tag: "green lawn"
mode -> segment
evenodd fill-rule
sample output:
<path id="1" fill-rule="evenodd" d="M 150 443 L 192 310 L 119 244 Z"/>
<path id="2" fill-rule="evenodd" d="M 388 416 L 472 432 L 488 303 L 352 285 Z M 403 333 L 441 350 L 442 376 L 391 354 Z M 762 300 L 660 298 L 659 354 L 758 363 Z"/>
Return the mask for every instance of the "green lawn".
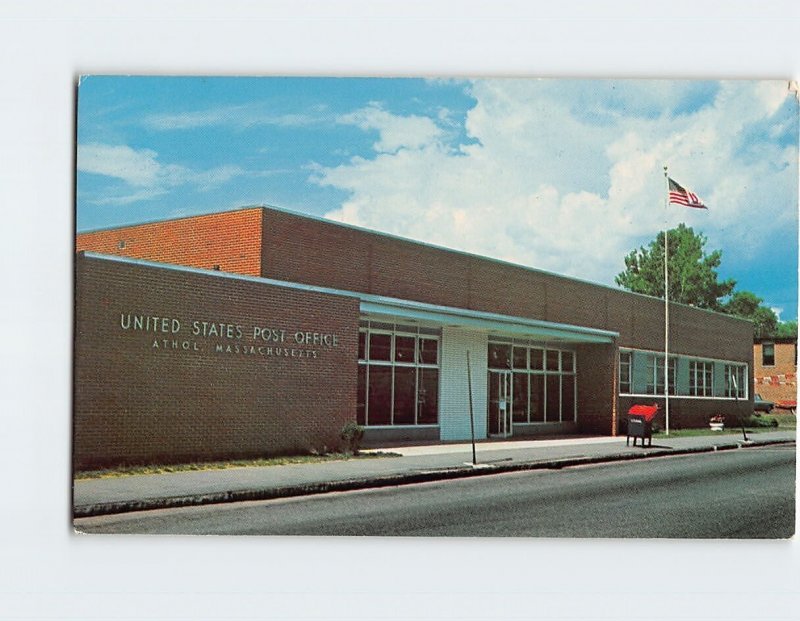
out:
<path id="1" fill-rule="evenodd" d="M 757 426 L 745 425 L 746 434 L 755 434 L 773 431 L 796 430 L 797 425 L 796 420 L 796 415 L 792 414 L 781 414 L 756 416 L 753 420 L 759 420 L 765 423 L 773 419 L 777 421 L 778 426 Z M 741 434 L 741 429 L 737 421 L 731 424 L 726 424 L 725 429 L 721 432 L 717 431 L 713 431 L 709 428 L 683 429 L 671 429 L 668 436 L 662 430 L 653 434 L 654 437 L 676 437 L 709 436 L 713 435 L 737 433 Z"/>
<path id="2" fill-rule="evenodd" d="M 74 479 L 93 479 L 136 475 L 209 470 L 217 470 L 233 468 L 270 466 L 294 464 L 317 463 L 355 459 L 371 459 L 385 457 L 395 457 L 399 454 L 387 452 L 372 452 L 355 455 L 348 453 L 332 453 L 321 455 L 306 455 L 277 457 L 258 459 L 187 463 L 181 464 L 123 466 L 106 469 L 78 471 L 74 474 Z"/>

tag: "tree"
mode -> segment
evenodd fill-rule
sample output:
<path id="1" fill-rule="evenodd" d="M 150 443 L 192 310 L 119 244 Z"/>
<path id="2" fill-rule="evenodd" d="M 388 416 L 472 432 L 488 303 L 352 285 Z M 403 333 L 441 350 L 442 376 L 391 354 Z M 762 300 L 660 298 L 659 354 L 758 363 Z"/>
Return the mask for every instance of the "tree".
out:
<path id="1" fill-rule="evenodd" d="M 758 338 L 773 337 L 778 333 L 778 319 L 775 313 L 769 308 L 762 305 L 763 299 L 748 291 L 737 291 L 731 295 L 730 300 L 722 306 L 721 310 L 726 313 L 751 320 L 754 324 L 754 336 Z"/>
<path id="2" fill-rule="evenodd" d="M 797 338 L 798 334 L 798 325 L 796 319 L 791 321 L 781 322 L 778 324 L 775 336 L 777 338 Z"/>
<path id="3" fill-rule="evenodd" d="M 677 228 L 668 231 L 669 247 L 669 300 L 711 310 L 722 310 L 720 299 L 732 294 L 736 282 L 731 279 L 720 282 L 717 271 L 721 261 L 722 251 L 716 250 L 707 255 L 704 251 L 707 238 L 681 222 Z M 616 284 L 628 290 L 657 297 L 664 298 L 664 234 L 662 231 L 649 245 L 630 252 L 624 259 L 626 269 L 615 277 Z"/>

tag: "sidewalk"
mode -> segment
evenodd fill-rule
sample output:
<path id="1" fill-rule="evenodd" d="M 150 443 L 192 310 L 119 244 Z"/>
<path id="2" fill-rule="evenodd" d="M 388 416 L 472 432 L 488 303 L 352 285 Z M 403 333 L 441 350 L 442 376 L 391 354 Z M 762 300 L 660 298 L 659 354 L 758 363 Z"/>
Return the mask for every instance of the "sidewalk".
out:
<path id="1" fill-rule="evenodd" d="M 251 467 L 81 480 L 74 481 L 74 517 L 81 517 L 150 509 L 285 497 L 475 476 L 531 469 L 559 468 L 576 465 L 738 448 L 743 445 L 741 432 L 680 438 L 657 438 L 651 447 L 626 446 L 626 437 L 581 437 L 553 440 L 526 440 L 480 443 L 476 445 L 477 467 L 472 465 L 472 449 L 470 444 L 445 444 L 388 448 L 383 450 L 401 455 L 394 457 L 261 467 Z M 795 441 L 795 431 L 778 431 L 748 435 L 753 446 Z"/>

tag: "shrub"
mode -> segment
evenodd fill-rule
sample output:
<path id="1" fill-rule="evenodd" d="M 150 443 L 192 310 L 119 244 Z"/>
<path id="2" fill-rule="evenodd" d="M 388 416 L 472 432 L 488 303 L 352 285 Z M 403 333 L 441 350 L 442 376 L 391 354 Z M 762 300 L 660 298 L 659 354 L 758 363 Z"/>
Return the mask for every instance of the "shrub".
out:
<path id="1" fill-rule="evenodd" d="M 771 416 L 754 416 L 752 415 L 744 420 L 744 425 L 747 427 L 763 428 L 776 427 L 778 426 L 778 420 Z"/>
<path id="2" fill-rule="evenodd" d="M 343 427 L 340 434 L 341 438 L 344 442 L 344 447 L 345 451 L 354 455 L 358 455 L 360 444 L 364 434 L 363 428 L 353 421 L 348 421 Z"/>

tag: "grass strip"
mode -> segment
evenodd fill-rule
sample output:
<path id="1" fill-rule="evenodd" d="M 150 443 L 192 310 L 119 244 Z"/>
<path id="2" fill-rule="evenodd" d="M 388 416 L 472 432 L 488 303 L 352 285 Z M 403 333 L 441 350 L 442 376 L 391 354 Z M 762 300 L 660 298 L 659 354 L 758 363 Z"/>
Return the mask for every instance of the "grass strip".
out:
<path id="1" fill-rule="evenodd" d="M 330 453 L 322 455 L 307 455 L 287 456 L 253 459 L 154 465 L 142 465 L 120 466 L 114 468 L 78 471 L 74 473 L 74 480 L 95 479 L 183 472 L 196 471 L 221 470 L 235 468 L 260 467 L 300 464 L 313 464 L 334 461 L 339 461 L 381 458 L 386 457 L 400 457 L 398 453 L 384 452 L 369 452 L 356 455 L 349 453 Z"/>

